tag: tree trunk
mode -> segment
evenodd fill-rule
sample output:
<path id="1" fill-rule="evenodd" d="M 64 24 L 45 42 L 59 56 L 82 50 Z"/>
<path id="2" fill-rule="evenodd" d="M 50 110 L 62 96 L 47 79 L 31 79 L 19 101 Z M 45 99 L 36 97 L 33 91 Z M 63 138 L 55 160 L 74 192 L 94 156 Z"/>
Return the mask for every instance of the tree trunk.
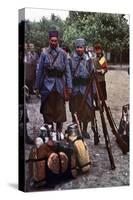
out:
<path id="1" fill-rule="evenodd" d="M 120 65 L 122 69 L 122 49 L 120 52 Z"/>

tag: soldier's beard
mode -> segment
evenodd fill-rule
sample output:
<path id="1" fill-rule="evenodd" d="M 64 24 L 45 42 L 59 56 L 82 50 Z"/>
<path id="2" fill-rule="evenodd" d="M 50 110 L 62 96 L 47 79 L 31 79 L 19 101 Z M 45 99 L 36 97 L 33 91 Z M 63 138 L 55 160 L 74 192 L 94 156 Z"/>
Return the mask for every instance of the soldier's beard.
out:
<path id="1" fill-rule="evenodd" d="M 53 49 L 57 48 L 58 45 L 56 44 L 57 45 L 52 44 L 49 46 Z"/>
<path id="2" fill-rule="evenodd" d="M 83 52 L 77 52 L 78 55 L 81 56 L 83 55 Z"/>

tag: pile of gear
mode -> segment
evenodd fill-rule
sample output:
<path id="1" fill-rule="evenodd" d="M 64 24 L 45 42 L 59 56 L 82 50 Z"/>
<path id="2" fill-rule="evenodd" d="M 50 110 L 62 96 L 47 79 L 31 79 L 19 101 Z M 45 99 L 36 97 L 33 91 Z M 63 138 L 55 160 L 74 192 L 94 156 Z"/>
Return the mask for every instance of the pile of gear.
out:
<path id="1" fill-rule="evenodd" d="M 35 144 L 31 149 L 28 161 L 30 181 L 30 185 L 33 187 L 41 187 L 46 185 L 55 184 L 60 181 L 63 180 L 71 178 L 76 178 L 78 174 L 89 172 L 91 161 L 90 163 L 90 158 L 88 148 L 79 131 L 76 123 L 71 123 L 73 124 L 68 125 L 67 130 L 66 128 L 65 134 L 54 132 L 51 125 L 45 124 L 40 128 L 40 135 L 35 140 Z"/>

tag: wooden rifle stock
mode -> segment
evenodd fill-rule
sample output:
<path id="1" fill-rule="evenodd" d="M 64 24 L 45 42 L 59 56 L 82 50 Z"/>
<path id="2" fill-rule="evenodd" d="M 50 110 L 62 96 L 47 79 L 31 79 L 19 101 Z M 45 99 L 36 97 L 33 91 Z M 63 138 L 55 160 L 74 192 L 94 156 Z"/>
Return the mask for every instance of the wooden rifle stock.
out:
<path id="1" fill-rule="evenodd" d="M 88 85 L 87 86 L 82 100 L 78 111 L 79 112 L 77 112 L 79 116 L 80 114 L 83 109 L 83 107 L 89 93 L 92 92 L 92 90 L 91 92 L 93 85 L 92 87 L 93 81 L 93 79 L 94 69 L 91 73 Z M 95 114 L 95 110 L 94 112 L 94 118 L 92 122 L 91 123 L 91 127 L 94 134 L 94 143 L 96 146 L 99 142 L 99 136 L 98 131 L 97 122 Z"/>
<path id="2" fill-rule="evenodd" d="M 115 123 L 112 116 L 110 108 L 108 107 L 104 99 L 102 94 L 101 89 L 97 80 L 96 75 L 94 75 L 95 77 L 96 85 L 97 83 L 99 90 L 98 88 L 99 92 L 100 98 L 102 101 L 102 103 L 105 109 L 107 118 L 109 122 L 112 132 L 115 136 L 119 145 L 119 146 L 121 149 L 124 155 L 125 154 L 128 152 L 128 146 L 124 140 L 123 140 L 119 134 Z"/>
<path id="3" fill-rule="evenodd" d="M 104 115 L 102 111 L 100 111 L 101 120 L 102 124 L 103 134 L 104 134 L 105 142 L 108 153 L 111 166 L 111 169 L 114 170 L 115 169 L 115 165 L 113 156 L 111 146 L 110 140 L 107 128 L 105 120 Z"/>
<path id="4" fill-rule="evenodd" d="M 82 101 L 78 111 L 79 115 L 82 110 L 85 102 L 89 93 L 90 93 L 92 85 L 93 77 L 93 73 L 94 73 L 92 70 L 90 77 L 89 82 L 86 88 Z"/>
<path id="5" fill-rule="evenodd" d="M 127 143 L 123 140 L 118 132 L 118 130 L 114 121 L 113 122 L 112 114 L 110 109 L 107 105 L 106 102 L 102 102 L 104 103 L 104 108 L 105 106 L 106 113 L 110 126 L 112 130 L 112 132 L 115 136 L 119 145 L 119 146 L 121 149 L 124 155 L 125 154 L 127 153 L 129 148 L 128 147 Z"/>
<path id="6" fill-rule="evenodd" d="M 97 145 L 98 145 L 99 141 L 99 136 L 97 124 L 97 120 L 95 114 L 95 110 L 94 113 L 94 117 L 92 122 L 91 123 L 91 128 L 94 134 L 94 144 Z"/>
<path id="7" fill-rule="evenodd" d="M 119 134 L 115 123 L 112 117 L 111 111 L 109 107 L 107 105 L 103 97 L 101 89 L 97 80 L 97 79 L 96 75 L 94 75 L 96 83 L 98 86 L 98 87 L 100 98 L 102 101 L 102 103 L 105 109 L 107 118 L 109 122 L 112 132 L 115 136 L 119 145 L 119 146 L 121 149 L 124 155 L 125 154 L 128 152 L 128 146 L 124 140 L 123 140 Z"/>
<path id="8" fill-rule="evenodd" d="M 112 171 L 113 170 L 115 169 L 115 165 L 113 155 L 112 153 L 110 140 L 106 124 L 102 108 L 100 101 L 101 94 L 100 87 L 96 76 L 94 73 L 94 78 L 96 85 L 96 90 L 98 99 L 100 114 L 102 126 L 104 136 L 105 140 L 106 147 L 108 154 L 111 166 Z"/>
<path id="9" fill-rule="evenodd" d="M 82 132 L 80 126 L 79 119 L 78 121 L 77 113 L 74 113 L 75 122 L 76 122 L 80 136 L 82 137 Z"/>

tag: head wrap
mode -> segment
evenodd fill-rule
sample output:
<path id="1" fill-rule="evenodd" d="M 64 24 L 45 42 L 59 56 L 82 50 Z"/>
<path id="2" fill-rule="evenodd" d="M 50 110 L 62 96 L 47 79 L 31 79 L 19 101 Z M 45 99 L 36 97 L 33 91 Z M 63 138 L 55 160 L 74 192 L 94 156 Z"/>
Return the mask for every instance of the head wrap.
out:
<path id="1" fill-rule="evenodd" d="M 84 47 L 85 45 L 85 40 L 82 38 L 78 38 L 80 39 L 76 39 L 74 45 L 75 43 L 75 47 Z"/>
<path id="2" fill-rule="evenodd" d="M 58 39 L 58 31 L 49 31 L 49 38 L 53 37 L 57 37 Z"/>
<path id="3" fill-rule="evenodd" d="M 59 31 L 58 33 L 58 28 L 54 25 L 52 25 L 49 29 L 49 33 L 48 31 L 49 35 L 49 38 L 53 37 L 57 37 L 58 39 Z"/>

